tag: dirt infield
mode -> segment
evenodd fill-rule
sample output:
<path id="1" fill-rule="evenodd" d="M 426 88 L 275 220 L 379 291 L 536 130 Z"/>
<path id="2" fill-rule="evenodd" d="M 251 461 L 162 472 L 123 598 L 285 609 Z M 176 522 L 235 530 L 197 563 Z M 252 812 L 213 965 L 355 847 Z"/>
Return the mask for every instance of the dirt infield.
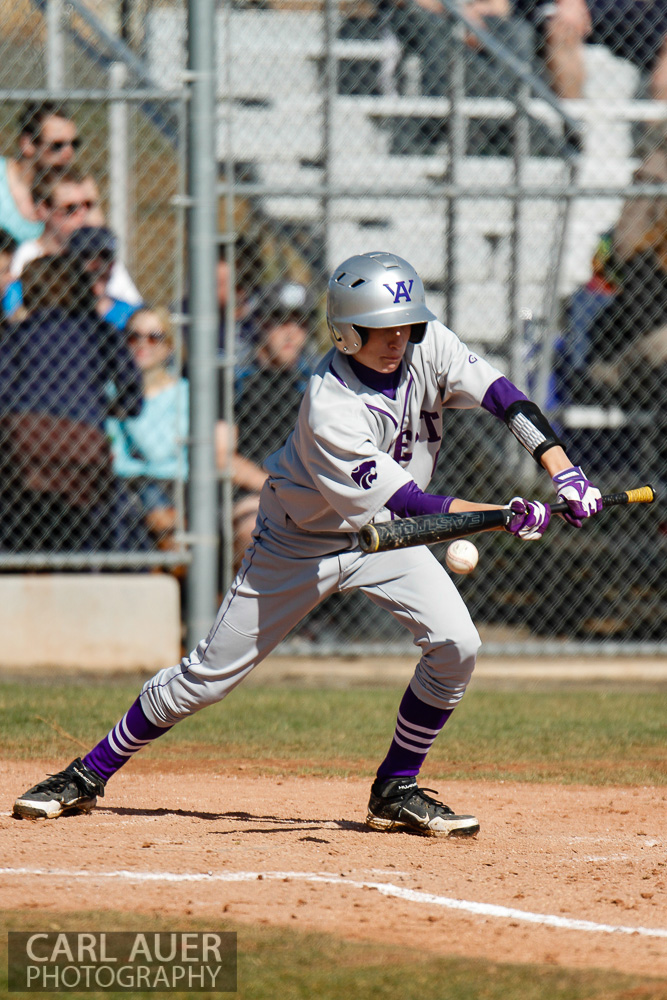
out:
<path id="1" fill-rule="evenodd" d="M 13 762 L 0 765 L 2 857 L 0 883 L 4 907 L 55 912 L 103 908 L 174 915 L 227 916 L 236 921 L 330 932 L 347 939 L 396 943 L 437 954 L 615 970 L 635 975 L 667 976 L 667 863 L 665 831 L 667 788 L 622 788 L 462 782 L 439 788 L 442 798 L 459 811 L 475 811 L 483 828 L 475 840 L 432 840 L 404 833 L 376 833 L 363 825 L 368 792 L 367 781 L 299 777 L 285 771 L 266 777 L 271 761 L 261 768 L 239 762 L 163 764 L 135 760 L 115 778 L 96 812 L 52 821 L 17 821 L 8 815 L 14 797 L 52 768 L 53 762 Z"/>

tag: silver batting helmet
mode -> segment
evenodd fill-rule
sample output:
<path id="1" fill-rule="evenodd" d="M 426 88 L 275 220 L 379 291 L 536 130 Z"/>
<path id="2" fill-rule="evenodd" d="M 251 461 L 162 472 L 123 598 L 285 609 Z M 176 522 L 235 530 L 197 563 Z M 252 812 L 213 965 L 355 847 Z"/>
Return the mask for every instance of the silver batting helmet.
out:
<path id="1" fill-rule="evenodd" d="M 372 329 L 411 324 L 410 342 L 419 343 L 423 339 L 427 323 L 437 317 L 426 308 L 423 284 L 414 268 L 406 260 L 387 252 L 369 252 L 351 257 L 335 268 L 328 285 L 326 315 L 330 334 L 337 349 L 343 353 L 352 355 L 358 352 L 367 340 L 367 329 Z"/>

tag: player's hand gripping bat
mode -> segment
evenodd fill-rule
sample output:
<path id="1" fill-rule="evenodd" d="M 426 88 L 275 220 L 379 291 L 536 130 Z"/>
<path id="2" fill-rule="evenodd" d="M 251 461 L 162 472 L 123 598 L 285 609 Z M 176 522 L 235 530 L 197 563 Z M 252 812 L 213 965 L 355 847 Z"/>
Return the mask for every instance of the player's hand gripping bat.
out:
<path id="1" fill-rule="evenodd" d="M 469 511 L 458 513 L 436 514 L 401 519 L 376 525 L 368 524 L 360 529 L 360 548 L 366 552 L 375 552 L 453 540 L 477 533 L 507 527 L 512 515 L 509 507 L 490 510 Z M 602 496 L 603 509 L 628 504 L 653 502 L 657 495 L 651 486 L 647 485 L 631 490 Z M 569 508 L 564 500 L 549 506 L 552 514 L 565 513 Z"/>

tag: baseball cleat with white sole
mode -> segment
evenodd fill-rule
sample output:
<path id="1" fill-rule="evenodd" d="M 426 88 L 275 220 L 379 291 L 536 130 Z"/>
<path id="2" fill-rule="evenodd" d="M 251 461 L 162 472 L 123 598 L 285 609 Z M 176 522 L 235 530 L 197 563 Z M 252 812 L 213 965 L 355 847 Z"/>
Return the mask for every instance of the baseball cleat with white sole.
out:
<path id="1" fill-rule="evenodd" d="M 366 824 L 374 829 L 386 831 L 402 829 L 433 837 L 452 837 L 475 836 L 479 831 L 479 823 L 475 816 L 467 815 L 457 815 L 447 806 L 425 793 L 433 789 L 420 789 L 415 778 L 392 778 L 382 781 L 377 778 L 372 787 L 366 820 Z"/>
<path id="2" fill-rule="evenodd" d="M 43 819 L 56 818 L 68 812 L 89 812 L 95 807 L 98 795 L 104 797 L 105 782 L 94 772 L 83 764 L 82 759 L 78 758 L 60 772 L 49 776 L 19 797 L 14 804 L 13 815 L 18 818 Z"/>

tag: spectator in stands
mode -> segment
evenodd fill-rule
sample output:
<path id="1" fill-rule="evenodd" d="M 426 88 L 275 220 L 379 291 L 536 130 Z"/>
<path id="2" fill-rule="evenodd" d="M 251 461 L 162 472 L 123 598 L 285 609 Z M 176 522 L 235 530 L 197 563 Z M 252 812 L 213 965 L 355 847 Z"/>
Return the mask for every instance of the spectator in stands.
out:
<path id="1" fill-rule="evenodd" d="M 99 316 L 119 329 L 125 329 L 130 316 L 140 307 L 133 302 L 127 302 L 114 297 L 111 293 L 114 269 L 116 263 L 117 241 L 111 230 L 103 226 L 86 225 L 74 230 L 67 242 L 64 253 L 80 260 L 85 270 L 93 276 L 93 291 L 96 301 L 96 310 Z"/>
<path id="2" fill-rule="evenodd" d="M 385 12 L 385 24 L 401 44 L 405 61 L 405 55 L 418 56 L 420 72 L 419 92 L 424 96 L 441 97 L 449 94 L 455 48 L 459 43 L 454 27 L 455 19 L 439 0 L 387 0 L 380 5 Z M 468 21 L 483 29 L 505 48 L 515 60 L 519 59 L 529 67 L 533 56 L 532 31 L 523 19 L 515 17 L 509 0 L 471 0 L 462 4 L 461 9 Z M 517 78 L 511 68 L 488 49 L 473 31 L 466 29 L 464 36 L 468 49 L 464 57 L 464 89 L 467 97 L 495 97 L 511 99 L 516 95 Z M 430 152 L 447 137 L 447 122 L 442 116 L 427 119 L 413 118 L 393 130 L 391 152 L 409 154 Z M 467 155 L 509 155 L 513 141 L 512 126 L 496 119 L 473 120 L 467 124 Z M 546 152 L 556 143 L 548 129 L 533 123 L 530 138 L 536 152 Z"/>
<path id="3" fill-rule="evenodd" d="M 96 224 L 90 220 L 103 218 L 94 179 L 83 174 L 74 167 L 61 171 L 50 171 L 36 182 L 33 192 L 38 216 L 44 221 L 44 229 L 40 238 L 22 243 L 14 255 L 12 266 L 14 277 L 18 279 L 27 263 L 42 256 L 64 253 L 75 230 Z M 141 304 L 141 298 L 122 263 L 116 260 L 114 251 L 114 262 L 109 278 L 107 291 L 110 298 L 134 306 Z"/>
<path id="4" fill-rule="evenodd" d="M 466 0 L 462 7 L 462 12 L 470 22 L 487 30 L 492 30 L 494 25 L 509 18 L 513 12 L 510 0 Z M 466 30 L 465 38 L 466 44 L 471 48 L 479 50 L 482 46 L 480 40 L 474 33 Z"/>
<path id="5" fill-rule="evenodd" d="M 627 198 L 614 229 L 609 252 L 616 292 L 593 317 L 589 330 L 588 372 L 589 380 L 586 390 L 589 394 L 627 404 L 633 401 L 642 404 L 657 387 L 647 385 L 655 382 L 655 362 L 660 365 L 662 329 L 667 322 L 667 198 Z M 635 173 L 635 183 L 664 183 L 667 179 L 667 142 L 651 152 Z M 645 378 L 640 375 L 637 368 L 644 368 Z"/>
<path id="6" fill-rule="evenodd" d="M 593 318 L 587 331 L 588 345 L 585 368 L 574 373 L 572 381 L 572 401 L 577 404 L 600 407 L 620 415 L 622 423 L 618 431 L 612 429 L 596 430 L 593 425 L 578 434 L 578 446 L 582 454 L 589 454 L 591 467 L 621 472 L 625 479 L 638 476 L 655 484 L 659 492 L 666 482 L 667 453 L 667 213 L 660 228 L 648 231 L 631 256 L 616 268 L 619 286 Z"/>
<path id="7" fill-rule="evenodd" d="M 251 350 L 256 342 L 258 331 L 254 320 L 253 297 L 263 282 L 265 266 L 260 252 L 255 242 L 246 237 L 240 237 L 235 244 L 234 256 L 235 268 L 235 285 L 236 355 L 237 361 L 242 361 L 244 356 Z M 227 308 L 230 294 L 230 269 L 226 248 L 220 247 L 216 276 L 217 297 L 219 314 L 219 351 L 224 352 L 226 341 Z"/>
<path id="8" fill-rule="evenodd" d="M 662 231 L 649 233 L 645 244 L 640 244 L 634 254 L 620 266 L 620 289 L 594 317 L 589 330 L 588 375 L 586 389 L 590 401 L 613 403 L 626 407 L 649 407 L 664 408 L 667 401 L 665 360 L 667 356 L 667 228 L 663 223 Z"/>
<path id="9" fill-rule="evenodd" d="M 627 198 L 614 229 L 613 252 L 622 263 L 628 261 L 638 250 L 650 247 L 652 240 L 656 241 L 656 245 L 660 243 L 667 218 L 667 199 L 663 196 L 656 197 L 643 196 Z M 661 142 L 650 151 L 633 174 L 633 184 L 667 184 L 667 139 L 663 138 Z"/>
<path id="10" fill-rule="evenodd" d="M 20 288 L 11 273 L 12 260 L 17 248 L 17 244 L 14 238 L 7 231 L 0 229 L 0 287 L 1 315 L 4 320 L 15 312 L 17 306 L 20 302 Z"/>
<path id="11" fill-rule="evenodd" d="M 250 539 L 256 518 L 260 490 L 266 477 L 261 465 L 266 457 L 281 446 L 296 418 L 305 386 L 312 369 L 305 352 L 314 317 L 314 309 L 305 285 L 283 282 L 268 287 L 258 299 L 255 312 L 259 330 L 259 338 L 254 357 L 237 371 L 235 394 L 235 410 L 238 434 L 234 478 L 239 494 L 234 510 L 235 566 L 239 566 Z M 223 464 L 223 458 L 219 453 L 219 463 Z"/>
<path id="12" fill-rule="evenodd" d="M 120 259 L 116 253 L 110 275 L 107 290 L 108 296 L 117 302 L 125 303 L 129 306 L 139 307 L 143 300 L 127 270 L 125 263 Z M 90 206 L 83 221 L 81 226 L 92 227 L 106 227 L 106 222 L 98 185 L 92 174 L 86 174 L 83 179 L 82 186 L 83 200 Z"/>
<path id="13" fill-rule="evenodd" d="M 176 374 L 174 329 L 168 311 L 161 307 L 142 306 L 131 315 L 127 323 L 126 336 L 129 349 L 142 376 L 144 404 L 140 415 L 122 418 L 110 417 L 105 425 L 111 440 L 115 474 L 127 482 L 133 494 L 137 496 L 150 534 L 162 549 L 174 549 L 174 532 L 177 520 L 175 497 L 176 483 L 186 481 L 188 473 L 189 401 L 188 379 Z M 260 488 L 266 476 L 253 463 L 236 454 L 233 458 L 233 477 L 237 487 L 249 490 Z M 224 466 L 228 452 L 228 426 L 219 420 L 215 430 L 217 456 L 220 467 Z"/>
<path id="14" fill-rule="evenodd" d="M 667 5 L 661 0 L 652 3 L 641 0 L 515 0 L 515 11 L 534 25 L 543 48 L 545 61 L 555 93 L 562 98 L 582 98 L 585 78 L 584 43 L 605 45 L 615 55 L 628 60 L 649 77 L 651 97 L 656 100 L 667 100 Z"/>
<path id="15" fill-rule="evenodd" d="M 75 168 L 64 170 L 49 171 L 36 182 L 33 192 L 38 215 L 44 222 L 44 230 L 41 238 L 25 242 L 20 246 L 13 264 L 14 274 L 18 277 L 27 262 L 44 255 L 61 253 L 74 230 L 86 226 L 100 226 L 105 223 L 97 185 L 91 174 L 85 175 Z M 141 298 L 123 264 L 116 259 L 111 278 L 110 293 L 114 298 L 137 305 L 141 304 Z"/>
<path id="16" fill-rule="evenodd" d="M 141 409 L 141 378 L 120 333 L 97 317 L 91 279 L 76 262 L 62 255 L 38 258 L 26 267 L 23 283 L 26 316 L 0 344 L 0 545 L 7 551 L 69 551 L 120 550 L 143 546 L 146 539 L 126 494 L 119 487 L 113 475 L 110 450 L 104 424 L 108 414 L 137 415 Z M 116 387 L 113 402 L 109 402 L 109 385 Z"/>
<path id="17" fill-rule="evenodd" d="M 53 170 L 40 175 L 33 186 L 32 192 L 37 216 L 43 225 L 42 234 L 33 240 L 24 241 L 20 246 L 14 260 L 14 273 L 18 278 L 27 263 L 40 257 L 61 254 L 69 237 L 73 231 L 86 223 L 88 214 L 94 204 L 86 198 L 83 186 L 84 175 L 75 167 L 64 169 Z"/>
<path id="18" fill-rule="evenodd" d="M 408 0 L 404 2 L 389 0 L 379 5 L 385 16 L 387 26 L 401 45 L 403 61 L 407 55 L 418 57 L 420 72 L 420 93 L 426 96 L 444 96 L 447 91 L 448 68 L 451 61 L 451 23 L 445 8 L 436 0 Z"/>
<path id="19" fill-rule="evenodd" d="M 25 106 L 20 116 L 17 153 L 15 157 L 0 157 L 0 227 L 9 232 L 18 243 L 39 238 L 42 234 L 45 225 L 36 210 L 32 191 L 35 181 L 43 174 L 55 168 L 61 169 L 69 167 L 73 162 L 79 142 L 76 126 L 64 105 L 51 101 L 31 102 Z"/>
<path id="20" fill-rule="evenodd" d="M 89 207 L 83 224 L 87 226 L 102 226 L 106 225 L 106 221 L 102 205 L 99 187 L 93 175 L 89 173 L 83 176 L 82 187 L 83 199 Z"/>
<path id="21" fill-rule="evenodd" d="M 564 406 L 577 401 L 583 402 L 587 393 L 586 386 L 590 349 L 591 328 L 596 318 L 618 291 L 620 283 L 618 270 L 619 262 L 614 253 L 614 232 L 606 232 L 600 238 L 592 259 L 592 273 L 589 282 L 574 291 L 567 304 L 565 332 L 554 344 L 554 374 L 551 407 Z"/>
<path id="22" fill-rule="evenodd" d="M 139 499 L 147 527 L 161 549 L 174 549 L 174 533 L 177 521 L 175 483 L 187 480 L 188 465 L 187 444 L 189 429 L 189 391 L 188 380 L 174 373 L 174 331 L 167 309 L 142 306 L 130 316 L 126 330 L 127 345 L 142 376 L 144 404 L 141 413 L 121 419 L 110 417 L 106 425 L 112 444 L 114 470 L 116 475 L 126 480 Z"/>

